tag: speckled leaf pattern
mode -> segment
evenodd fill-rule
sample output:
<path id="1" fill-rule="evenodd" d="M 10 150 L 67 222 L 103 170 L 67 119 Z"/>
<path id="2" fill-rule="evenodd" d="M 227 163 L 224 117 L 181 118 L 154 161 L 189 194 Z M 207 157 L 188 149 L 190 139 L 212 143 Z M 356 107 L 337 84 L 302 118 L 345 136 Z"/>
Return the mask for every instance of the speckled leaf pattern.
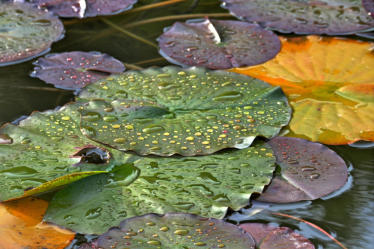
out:
<path id="1" fill-rule="evenodd" d="M 242 249 L 255 249 L 255 243 L 253 238 L 239 227 L 221 220 L 204 218 L 195 215 L 179 213 L 169 213 L 162 216 L 150 214 L 125 220 L 117 227 L 113 227 L 107 232 L 101 235 L 92 246 L 92 248 L 110 249 L 114 247 L 125 247 L 129 249 L 146 249 L 157 248 L 172 249 L 195 248 L 219 248 Z"/>
<path id="2" fill-rule="evenodd" d="M 0 27 L 1 31 L 0 40 L 0 66 L 4 66 L 22 62 L 33 58 L 48 51 L 52 43 L 62 38 L 64 30 L 62 22 L 56 17 L 51 14 L 33 7 L 31 4 L 17 2 L 15 3 L 0 3 Z"/>
<path id="3" fill-rule="evenodd" d="M 113 15 L 129 9 L 138 1 L 136 0 L 31 0 L 31 2 L 35 3 L 41 8 L 45 8 L 53 12 L 62 17 L 75 17 L 79 18 L 92 17 L 102 15 Z"/>
<path id="4" fill-rule="evenodd" d="M 101 173 L 109 167 L 109 164 L 104 164 L 82 163 L 77 165 L 80 161 L 80 157 L 73 155 L 82 148 L 88 146 L 96 146 L 93 142 L 80 135 L 78 120 L 79 114 L 75 105 L 68 105 L 57 111 L 48 111 L 43 113 L 37 112 L 21 122 L 18 126 L 8 124 L 0 130 L 2 137 L 7 137 L 0 146 L 0 178 L 1 176 L 0 200 L 7 200 L 44 192 L 90 175 Z"/>
<path id="5" fill-rule="evenodd" d="M 277 159 L 277 163 L 281 168 L 281 176 L 276 176 L 266 190 L 257 200 L 268 202 L 282 203 L 295 202 L 306 200 L 313 200 L 327 195 L 339 189 L 344 186 L 348 179 L 348 169 L 343 159 L 336 153 L 324 145 L 297 138 L 281 137 L 276 137 L 269 141 L 269 143 L 273 150 Z"/>
<path id="6" fill-rule="evenodd" d="M 345 144 L 363 140 L 374 141 L 374 106 L 373 102 L 374 94 L 373 90 L 374 80 L 374 56 L 372 52 L 374 43 L 340 38 L 324 38 L 316 36 L 294 38 L 282 38 L 283 48 L 276 58 L 262 65 L 234 70 L 236 72 L 252 76 L 281 87 L 289 99 L 294 112 L 289 127 L 291 132 L 288 136 L 295 136 L 321 142 L 325 144 Z"/>
<path id="7" fill-rule="evenodd" d="M 74 233 L 70 231 L 61 229 L 54 225 L 42 223 L 42 219 L 48 205 L 46 201 L 40 199 L 30 198 L 24 198 L 22 200 L 0 204 L 0 248 L 5 249 L 55 249 L 63 249 L 67 247 L 74 238 Z"/>
<path id="8" fill-rule="evenodd" d="M 91 83 L 107 77 L 111 74 L 124 72 L 125 68 L 123 63 L 108 55 L 97 52 L 82 52 L 77 51 L 73 52 L 69 52 L 54 54 L 49 54 L 33 63 L 36 66 L 31 74 L 32 77 L 36 77 L 59 88 L 76 90 L 74 89 L 79 89 Z"/>
<path id="9" fill-rule="evenodd" d="M 321 34 L 338 35 L 351 34 L 357 32 L 370 30 L 374 28 L 374 19 L 367 13 L 362 4 L 362 0 L 269 0 L 221 0 L 224 7 L 228 9 L 234 15 L 246 21 L 259 23 L 263 26 L 285 33 L 308 34 Z"/>
<path id="10" fill-rule="evenodd" d="M 308 239 L 301 235 L 293 231 L 287 227 L 277 227 L 269 225 L 258 223 L 244 223 L 239 226 L 254 237 L 256 244 L 256 248 L 261 249 L 315 249 L 315 246 Z"/>
<path id="11" fill-rule="evenodd" d="M 46 220 L 82 233 L 102 233 L 110 227 L 124 219 L 149 213 L 186 212 L 206 217 L 223 218 L 227 211 L 228 207 L 237 210 L 249 204 L 249 198 L 253 192 L 261 193 L 265 185 L 271 180 L 275 165 L 275 159 L 270 148 L 266 144 L 261 143 L 246 149 L 220 153 L 201 157 L 164 158 L 156 157 L 136 157 L 130 160 L 135 166 L 132 171 L 129 167 L 123 167 L 112 176 L 108 174 L 96 175 L 77 182 L 58 192 L 51 202 L 45 218 Z M 131 182 L 126 178 L 137 174 L 137 170 L 141 171 L 139 177 L 129 185 L 123 184 Z"/>
<path id="12" fill-rule="evenodd" d="M 280 128 L 288 123 L 290 116 L 290 109 L 286 99 L 279 88 L 270 86 L 263 82 L 255 79 L 223 71 L 207 71 L 201 68 L 193 68 L 184 70 L 174 67 L 167 67 L 159 69 L 149 69 L 142 71 L 134 71 L 115 76 L 90 85 L 79 95 L 79 100 L 87 102 L 82 111 L 82 130 L 90 139 L 121 150 L 132 150 L 142 155 L 151 154 L 166 156 L 177 154 L 185 156 L 210 154 L 222 149 L 231 147 L 240 148 L 248 147 L 256 136 L 273 137 L 279 132 Z M 97 105 L 98 98 L 107 100 Z"/>
<path id="13" fill-rule="evenodd" d="M 274 57 L 280 50 L 280 42 L 277 36 L 270 31 L 265 30 L 255 24 L 237 21 L 225 21 L 204 19 L 199 21 L 188 21 L 185 23 L 177 22 L 171 27 L 166 30 L 159 38 L 160 53 L 168 60 L 173 63 L 182 65 L 206 67 L 212 69 L 226 69 L 236 67 L 255 65 L 260 64 Z"/>

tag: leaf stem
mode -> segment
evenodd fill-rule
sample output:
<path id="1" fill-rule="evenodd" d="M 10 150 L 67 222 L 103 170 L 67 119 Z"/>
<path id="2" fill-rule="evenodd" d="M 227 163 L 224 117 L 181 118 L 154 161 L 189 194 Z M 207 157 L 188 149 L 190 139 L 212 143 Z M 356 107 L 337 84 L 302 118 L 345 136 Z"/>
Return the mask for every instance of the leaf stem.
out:
<path id="1" fill-rule="evenodd" d="M 174 15 L 166 16 L 147 19 L 141 21 L 130 23 L 126 25 L 123 26 L 126 28 L 131 28 L 146 24 L 157 22 L 172 20 L 185 19 L 193 18 L 212 17 L 231 17 L 231 14 L 227 13 L 200 13 L 196 14 L 192 14 Z"/>
<path id="2" fill-rule="evenodd" d="M 140 61 L 133 64 L 137 65 L 141 65 L 150 63 L 162 61 L 166 61 L 166 59 L 162 57 L 156 57 L 158 58 L 154 58 L 146 60 Z"/>
<path id="3" fill-rule="evenodd" d="M 161 7 L 174 4 L 181 2 L 187 1 L 185 0 L 167 0 L 169 1 L 165 1 L 142 6 L 137 8 L 135 8 L 125 12 L 122 13 L 125 14 L 134 13 L 136 12 L 143 11 L 154 8 Z"/>
<path id="4" fill-rule="evenodd" d="M 134 64 L 131 64 L 122 62 L 125 66 L 127 68 L 134 70 L 142 70 L 145 69 L 141 67 Z"/>
<path id="5" fill-rule="evenodd" d="M 107 19 L 103 18 L 100 19 L 100 20 L 109 26 L 132 38 L 144 43 L 150 46 L 154 47 L 158 49 L 158 46 L 154 43 L 133 33 L 128 31 L 125 29 L 112 22 Z"/>
<path id="6" fill-rule="evenodd" d="M 342 248 L 345 249 L 347 249 L 344 245 L 331 235 L 323 229 L 316 225 L 312 223 L 297 217 L 291 215 L 280 213 L 271 213 L 274 215 L 290 218 L 304 223 L 316 229 L 321 232 L 327 236 Z"/>

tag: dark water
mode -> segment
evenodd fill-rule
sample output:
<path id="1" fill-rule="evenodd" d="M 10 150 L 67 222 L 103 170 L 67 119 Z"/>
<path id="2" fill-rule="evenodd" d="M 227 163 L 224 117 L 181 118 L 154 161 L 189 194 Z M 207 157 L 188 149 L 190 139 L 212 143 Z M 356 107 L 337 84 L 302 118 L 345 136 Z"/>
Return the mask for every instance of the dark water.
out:
<path id="1" fill-rule="evenodd" d="M 352 168 L 351 175 L 351 181 L 346 187 L 344 192 L 325 200 L 320 200 L 292 205 L 272 207 L 270 209 L 296 216 L 309 221 L 321 227 L 333 235 L 349 249 L 374 249 L 374 148 L 354 148 L 347 146 L 331 147 L 340 154 Z M 107 53 L 119 59 L 128 64 L 128 68 L 145 68 L 151 66 L 163 66 L 169 64 L 158 53 L 158 49 L 148 43 L 142 42 L 127 35 L 123 32 L 112 28 L 99 18 L 81 21 L 73 19 L 66 20 L 66 32 L 65 39 L 53 45 L 52 52 L 77 51 L 99 51 Z M 54 108 L 73 100 L 73 92 L 57 89 L 38 80 L 27 77 L 32 69 L 32 61 L 21 64 L 0 68 L 0 124 L 14 120 L 35 110 L 41 111 Z M 105 19 L 157 45 L 156 39 L 162 32 L 163 28 L 169 26 L 176 20 L 162 21 L 144 25 L 135 26 L 137 22 L 147 19 L 175 15 L 185 15 L 191 13 L 223 13 L 227 12 L 219 7 L 219 1 L 210 0 L 195 1 L 191 0 L 168 6 L 140 12 L 127 13 Z M 263 211 L 251 217 L 250 212 L 254 209 L 246 209 L 239 213 L 234 213 L 229 219 L 233 221 L 242 222 L 249 220 L 254 220 L 266 222 L 274 222 L 281 225 L 286 225 L 299 231 L 314 242 L 318 248 L 341 248 L 320 232 L 304 224 L 290 219 L 282 218 L 271 215 L 269 211 Z M 158 2 L 143 0 L 137 6 Z"/>

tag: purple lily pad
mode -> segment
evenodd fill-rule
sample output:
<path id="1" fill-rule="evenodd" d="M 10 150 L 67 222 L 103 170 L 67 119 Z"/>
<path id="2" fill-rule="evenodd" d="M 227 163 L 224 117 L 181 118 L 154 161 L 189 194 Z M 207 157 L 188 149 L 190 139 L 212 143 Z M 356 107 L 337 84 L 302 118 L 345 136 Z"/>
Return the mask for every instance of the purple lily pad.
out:
<path id="1" fill-rule="evenodd" d="M 41 8 L 45 8 L 53 12 L 62 17 L 76 17 L 81 18 L 88 17 L 92 17 L 100 15 L 113 15 L 124 11 L 132 8 L 133 4 L 137 3 L 137 0 L 31 0 L 31 2 L 35 3 Z"/>
<path id="2" fill-rule="evenodd" d="M 374 19 L 374 0 L 362 0 L 362 1 L 364 8 L 368 11 L 369 15 L 371 15 Z"/>
<path id="3" fill-rule="evenodd" d="M 56 17 L 51 14 L 36 8 L 30 4 L 19 2 L 0 3 L 0 24 L 0 66 L 4 66 L 22 62 L 29 60 L 49 51 L 50 47 L 52 43 L 59 40 L 63 37 L 64 29 L 62 22 Z"/>
<path id="4" fill-rule="evenodd" d="M 251 235 L 247 233 L 239 227 L 220 220 L 210 218 L 203 218 L 195 215 L 185 214 L 170 213 L 163 216 L 152 214 L 127 219 L 121 222 L 120 226 L 109 229 L 109 231 L 100 236 L 97 240 L 90 245 L 84 245 L 79 249 L 96 248 L 104 249 L 119 248 L 135 249 L 162 248 L 199 248 L 219 248 L 242 249 L 255 249 L 255 243 Z"/>
<path id="5" fill-rule="evenodd" d="M 348 169 L 343 159 L 333 151 L 327 147 L 321 144 L 308 141 L 303 139 L 286 137 L 276 137 L 269 142 L 276 156 L 278 165 L 281 167 L 281 176 L 276 176 L 272 181 L 265 191 L 257 200 L 266 202 L 283 203 L 295 202 L 305 200 L 313 200 L 329 194 L 343 187 L 347 181 L 348 177 Z"/>
<path id="6" fill-rule="evenodd" d="M 204 20 L 190 20 L 185 23 L 177 22 L 171 27 L 166 30 L 159 38 L 160 54 L 172 63 L 180 65 L 195 66 L 200 66 L 212 69 L 223 69 L 260 64 L 271 59 L 276 56 L 280 50 L 281 44 L 279 39 L 273 32 L 262 29 L 259 25 L 236 21 L 223 21 L 206 19 Z"/>
<path id="7" fill-rule="evenodd" d="M 262 249 L 315 249 L 315 247 L 308 239 L 286 227 L 276 227 L 259 223 L 246 223 L 239 226 L 250 234 L 255 240 L 257 248 Z"/>
<path id="8" fill-rule="evenodd" d="M 374 28 L 374 20 L 363 7 L 361 1 L 337 0 L 266 0 L 221 0 L 224 8 L 228 9 L 231 13 L 241 19 L 251 22 L 256 22 L 263 26 L 285 33 L 308 34 L 318 34 L 339 35 L 350 34 L 369 30 Z"/>
<path id="9" fill-rule="evenodd" d="M 36 77 L 46 82 L 54 85 L 57 87 L 65 89 L 78 89 L 104 78 L 108 77 L 111 74 L 121 73 L 126 69 L 122 62 L 106 54 L 95 52 L 65 52 L 67 53 L 51 54 L 37 60 L 34 64 L 36 66 L 31 74 L 32 77 Z"/>

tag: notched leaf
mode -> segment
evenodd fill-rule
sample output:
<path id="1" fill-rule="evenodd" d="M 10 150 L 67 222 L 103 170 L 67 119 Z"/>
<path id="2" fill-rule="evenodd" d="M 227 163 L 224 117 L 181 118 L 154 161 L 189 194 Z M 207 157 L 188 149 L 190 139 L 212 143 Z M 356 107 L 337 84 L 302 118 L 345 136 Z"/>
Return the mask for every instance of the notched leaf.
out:
<path id="1" fill-rule="evenodd" d="M 270 31 L 265 30 L 257 25 L 244 22 L 234 21 L 225 21 L 204 19 L 206 20 L 190 20 L 185 23 L 177 22 L 171 27 L 165 30 L 164 34 L 158 38 L 160 49 L 160 53 L 168 60 L 173 63 L 186 66 L 200 66 L 212 69 L 223 69 L 260 64 L 274 57 L 280 51 L 280 42 L 277 36 Z"/>

